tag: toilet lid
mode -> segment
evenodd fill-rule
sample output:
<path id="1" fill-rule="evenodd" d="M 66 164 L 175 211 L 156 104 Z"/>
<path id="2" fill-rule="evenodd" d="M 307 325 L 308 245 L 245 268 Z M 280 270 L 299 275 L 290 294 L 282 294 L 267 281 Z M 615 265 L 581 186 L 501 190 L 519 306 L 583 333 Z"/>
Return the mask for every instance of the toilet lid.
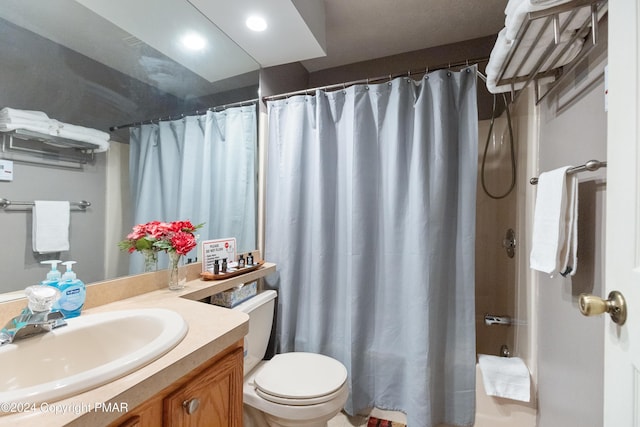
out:
<path id="1" fill-rule="evenodd" d="M 347 378 L 347 371 L 343 364 L 332 358 L 319 354 L 299 352 L 294 352 L 275 355 L 254 377 L 254 384 L 258 393 L 265 398 L 280 403 L 284 400 L 301 400 L 311 404 L 319 403 L 323 401 L 330 400 L 343 385 Z"/>

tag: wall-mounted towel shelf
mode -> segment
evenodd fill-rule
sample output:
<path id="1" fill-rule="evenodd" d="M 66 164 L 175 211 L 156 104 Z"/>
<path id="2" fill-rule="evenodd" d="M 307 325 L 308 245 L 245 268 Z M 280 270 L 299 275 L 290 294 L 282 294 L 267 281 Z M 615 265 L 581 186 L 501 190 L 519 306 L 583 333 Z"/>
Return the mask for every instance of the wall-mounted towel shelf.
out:
<path id="1" fill-rule="evenodd" d="M 598 20 L 606 11 L 607 0 L 573 0 L 566 3 L 546 9 L 530 12 L 526 16 L 514 39 L 497 76 L 497 86 L 507 85 L 511 88 L 513 103 L 522 91 L 516 92 L 534 82 L 536 105 L 540 102 L 560 84 L 589 54 L 598 44 Z M 567 58 L 573 56 L 572 51 L 577 43 L 583 43 L 580 52 L 567 63 L 562 62 Z M 532 58 L 538 58 L 532 67 Z M 554 80 L 549 82 L 549 76 Z"/>
<path id="2" fill-rule="evenodd" d="M 43 158 L 35 163 L 43 163 L 58 166 L 69 166 L 76 167 L 92 162 L 94 158 L 95 145 L 87 142 L 74 140 L 23 129 L 18 129 L 8 132 L 2 132 L 2 153 L 16 152 L 40 156 Z M 65 162 L 61 164 L 60 161 Z"/>
<path id="3" fill-rule="evenodd" d="M 568 174 L 572 174 L 584 171 L 595 171 L 599 169 L 607 166 L 607 161 L 589 160 L 584 164 L 579 166 L 573 167 L 568 169 L 566 173 Z M 530 185 L 538 185 L 538 177 L 534 177 L 530 179 Z"/>
<path id="4" fill-rule="evenodd" d="M 35 202 L 23 201 L 12 201 L 4 198 L 0 198 L 0 209 L 4 209 L 9 207 L 18 205 L 19 206 L 34 206 Z M 70 206 L 77 207 L 83 211 L 90 207 L 91 203 L 85 200 L 82 200 L 78 202 L 70 202 Z"/>

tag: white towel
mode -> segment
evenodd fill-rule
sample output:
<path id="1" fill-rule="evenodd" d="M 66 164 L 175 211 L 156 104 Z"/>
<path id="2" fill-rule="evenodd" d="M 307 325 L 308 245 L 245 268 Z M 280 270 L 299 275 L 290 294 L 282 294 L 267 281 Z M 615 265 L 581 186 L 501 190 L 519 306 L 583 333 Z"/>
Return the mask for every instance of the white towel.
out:
<path id="1" fill-rule="evenodd" d="M 49 118 L 47 114 L 43 112 L 39 111 L 27 110 L 23 110 L 5 107 L 0 110 L 0 119 L 17 120 L 42 121 L 47 121 Z"/>
<path id="2" fill-rule="evenodd" d="M 108 151 L 110 144 L 109 140 L 111 136 L 107 133 L 96 129 L 79 126 L 53 120 L 51 121 L 55 123 L 55 125 L 49 133 L 52 135 L 72 140 L 86 142 L 95 145 L 94 152 L 98 153 Z M 47 142 L 51 145 L 58 145 L 54 142 Z"/>
<path id="3" fill-rule="evenodd" d="M 39 111 L 21 110 L 5 107 L 0 110 L 0 131 L 8 132 L 18 129 L 23 129 L 41 133 L 49 133 L 51 125 L 51 121 L 45 113 Z"/>
<path id="4" fill-rule="evenodd" d="M 65 251 L 69 250 L 69 235 L 70 203 L 67 201 L 35 201 L 32 213 L 32 244 L 34 252 L 43 253 L 47 253 Z"/>
<path id="5" fill-rule="evenodd" d="M 577 176 L 573 174 L 567 175 L 566 171 L 572 166 L 567 166 L 539 175 L 533 223 L 532 247 L 530 255 L 530 268 L 553 275 L 559 273 L 563 275 L 569 274 L 574 275 L 577 269 L 577 213 L 578 205 Z"/>
<path id="6" fill-rule="evenodd" d="M 487 395 L 528 402 L 530 401 L 530 374 L 523 360 L 517 357 L 502 357 L 479 354 L 479 363 L 482 374 L 485 391 Z"/>

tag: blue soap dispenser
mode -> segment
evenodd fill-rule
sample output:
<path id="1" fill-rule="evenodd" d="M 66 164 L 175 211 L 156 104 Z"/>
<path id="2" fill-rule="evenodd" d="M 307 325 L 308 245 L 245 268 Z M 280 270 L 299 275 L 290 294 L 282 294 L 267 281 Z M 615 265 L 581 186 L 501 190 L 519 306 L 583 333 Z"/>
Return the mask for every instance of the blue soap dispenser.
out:
<path id="1" fill-rule="evenodd" d="M 76 261 L 67 261 L 62 263 L 66 267 L 66 271 L 58 283 L 57 287 L 61 294 L 57 304 L 60 311 L 64 314 L 65 318 L 70 318 L 79 316 L 84 305 L 86 296 L 86 288 L 84 283 L 78 279 L 72 268 Z"/>

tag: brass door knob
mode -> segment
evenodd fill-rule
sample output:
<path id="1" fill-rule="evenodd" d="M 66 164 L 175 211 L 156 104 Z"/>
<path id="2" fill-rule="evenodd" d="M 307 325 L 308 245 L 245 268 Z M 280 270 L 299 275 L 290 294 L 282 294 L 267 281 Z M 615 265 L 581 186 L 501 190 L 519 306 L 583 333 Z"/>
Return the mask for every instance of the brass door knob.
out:
<path id="1" fill-rule="evenodd" d="M 627 314 L 627 307 L 626 300 L 620 292 L 616 291 L 613 291 L 609 293 L 607 301 L 594 295 L 584 294 L 579 295 L 579 308 L 581 313 L 586 316 L 591 316 L 605 313 L 609 313 L 613 321 L 621 326 L 626 322 Z"/>

